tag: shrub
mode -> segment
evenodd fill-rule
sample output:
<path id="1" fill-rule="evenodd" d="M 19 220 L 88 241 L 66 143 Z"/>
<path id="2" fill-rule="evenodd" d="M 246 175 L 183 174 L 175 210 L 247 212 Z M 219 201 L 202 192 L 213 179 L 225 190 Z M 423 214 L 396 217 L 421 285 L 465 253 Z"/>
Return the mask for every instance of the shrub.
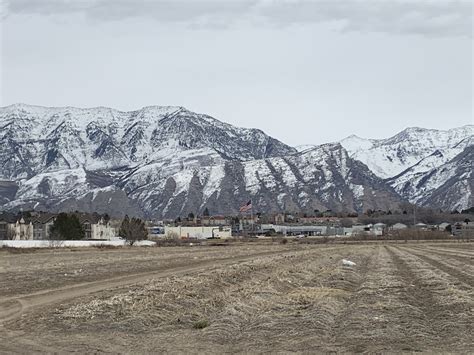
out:
<path id="1" fill-rule="evenodd" d="M 121 248 L 121 246 L 106 244 L 97 244 L 99 245 L 95 245 L 92 247 L 99 249 L 116 249 Z"/>
<path id="2" fill-rule="evenodd" d="M 193 328 L 196 329 L 203 329 L 209 326 L 209 324 L 208 320 L 201 320 L 199 321 L 198 321 L 193 324 Z"/>

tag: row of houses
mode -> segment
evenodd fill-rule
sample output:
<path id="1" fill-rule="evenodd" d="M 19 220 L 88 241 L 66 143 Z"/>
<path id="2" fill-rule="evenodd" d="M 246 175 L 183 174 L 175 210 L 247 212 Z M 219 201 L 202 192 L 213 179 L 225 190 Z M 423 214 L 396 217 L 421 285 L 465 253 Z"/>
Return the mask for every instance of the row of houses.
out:
<path id="1" fill-rule="evenodd" d="M 6 214 L 0 214 L 0 240 L 46 240 L 51 239 L 51 229 L 57 216 L 56 214 L 48 213 L 36 213 L 25 215 Z M 85 239 L 104 240 L 112 240 L 117 236 L 118 230 L 117 226 L 113 226 L 111 222 L 98 215 L 91 214 L 77 213 L 76 215 L 84 230 L 85 234 Z"/>

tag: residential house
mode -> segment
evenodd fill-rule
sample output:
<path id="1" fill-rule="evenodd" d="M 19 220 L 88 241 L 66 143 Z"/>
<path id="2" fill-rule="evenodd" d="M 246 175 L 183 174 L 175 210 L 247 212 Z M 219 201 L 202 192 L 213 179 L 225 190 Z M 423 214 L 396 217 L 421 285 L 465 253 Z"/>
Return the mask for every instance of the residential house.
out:
<path id="1" fill-rule="evenodd" d="M 15 224 L 16 220 L 16 216 L 11 213 L 2 212 L 1 214 L 0 212 L 0 240 L 3 240 L 12 239 L 12 229 L 10 225 Z"/>
<path id="2" fill-rule="evenodd" d="M 365 225 L 361 224 L 357 224 L 352 226 L 352 235 L 369 235 L 371 234 L 372 226 L 371 224 Z"/>
<path id="3" fill-rule="evenodd" d="M 10 239 L 15 240 L 33 240 L 33 224 L 29 221 L 22 217 L 19 217 L 14 224 L 12 223 L 8 224 L 6 233 L 10 235 Z"/>
<path id="4" fill-rule="evenodd" d="M 377 223 L 372 226 L 372 232 L 374 235 L 381 236 L 386 234 L 387 230 L 387 225 L 383 223 Z"/>
<path id="5" fill-rule="evenodd" d="M 84 230 L 85 234 L 85 239 L 100 240 L 110 240 L 116 237 L 117 232 L 116 228 L 112 227 L 109 220 L 106 221 L 104 218 L 97 214 L 76 213 L 76 217 L 77 216 Z"/>
<path id="6" fill-rule="evenodd" d="M 33 225 L 33 240 L 46 240 L 50 239 L 50 231 L 53 224 L 56 218 L 56 214 L 46 213 L 42 213 L 32 217 L 31 222 Z"/>
<path id="7" fill-rule="evenodd" d="M 437 226 L 439 228 L 437 229 L 441 231 L 445 231 L 452 225 L 449 223 L 445 222 L 443 223 L 442 223 Z"/>
<path id="8" fill-rule="evenodd" d="M 1 222 L 0 220 L 0 240 L 4 240 L 8 239 L 8 222 L 2 220 Z"/>
<path id="9" fill-rule="evenodd" d="M 95 218 L 91 215 L 87 214 L 76 214 L 77 218 L 78 216 L 79 221 L 83 228 L 84 232 L 84 239 L 93 239 L 92 236 L 92 224 L 94 224 L 94 222 Z"/>
<path id="10" fill-rule="evenodd" d="M 231 224 L 230 220 L 224 216 L 203 216 L 200 221 L 202 226 L 225 226 Z"/>
<path id="11" fill-rule="evenodd" d="M 274 223 L 277 225 L 286 223 L 285 222 L 285 215 L 281 213 L 274 215 Z"/>
<path id="12" fill-rule="evenodd" d="M 302 224 L 332 224 L 339 223 L 340 219 L 337 217 L 322 217 L 311 216 L 307 217 L 300 217 L 298 218 L 298 222 Z"/>
<path id="13" fill-rule="evenodd" d="M 429 226 L 426 224 L 419 222 L 421 223 L 417 223 L 415 226 L 416 229 L 421 230 L 428 230 Z"/>
<path id="14" fill-rule="evenodd" d="M 110 240 L 111 240 L 116 237 L 116 233 L 117 233 L 115 228 L 111 227 L 110 222 L 105 220 L 101 217 L 97 222 L 92 224 L 91 227 L 91 239 Z"/>
<path id="15" fill-rule="evenodd" d="M 391 226 L 391 229 L 395 231 L 399 230 L 403 230 L 408 228 L 409 227 L 405 224 L 401 223 L 395 223 L 395 224 Z"/>
<path id="16" fill-rule="evenodd" d="M 352 235 L 363 235 L 378 236 L 382 236 L 386 234 L 388 229 L 386 224 L 382 223 L 377 223 L 375 224 L 369 224 L 365 225 L 359 224 L 352 226 Z"/>

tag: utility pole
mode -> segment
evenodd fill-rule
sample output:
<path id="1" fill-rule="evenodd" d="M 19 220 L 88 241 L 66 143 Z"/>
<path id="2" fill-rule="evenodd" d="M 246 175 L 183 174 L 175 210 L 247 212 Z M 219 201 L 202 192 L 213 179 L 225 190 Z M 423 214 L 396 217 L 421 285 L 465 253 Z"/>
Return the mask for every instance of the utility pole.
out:
<path id="1" fill-rule="evenodd" d="M 253 226 L 253 204 L 251 200 L 251 209 L 250 207 L 251 215 L 251 233 L 250 233 L 251 235 L 254 229 Z"/>
<path id="2" fill-rule="evenodd" d="M 413 225 L 415 228 L 416 224 L 416 204 L 414 204 L 413 215 Z"/>

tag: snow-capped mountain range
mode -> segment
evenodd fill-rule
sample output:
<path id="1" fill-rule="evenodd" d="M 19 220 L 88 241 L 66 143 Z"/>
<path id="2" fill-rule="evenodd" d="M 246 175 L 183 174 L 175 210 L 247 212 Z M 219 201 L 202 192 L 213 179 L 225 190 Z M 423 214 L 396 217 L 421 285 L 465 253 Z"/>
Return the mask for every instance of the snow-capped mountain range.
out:
<path id="1" fill-rule="evenodd" d="M 103 107 L 84 109 L 70 107 L 51 108 L 18 104 L 0 108 L 0 203 L 2 209 L 31 208 L 42 210 L 79 210 L 105 212 L 115 215 L 132 214 L 156 218 L 184 216 L 191 212 L 200 214 L 206 207 L 213 213 L 227 214 L 236 213 L 240 205 L 251 198 L 257 211 L 309 211 L 327 209 L 342 211 L 363 211 L 367 209 L 396 209 L 400 203 L 407 200 L 428 206 L 450 209 L 472 207 L 472 154 L 474 126 L 466 126 L 447 131 L 441 131 L 410 128 L 389 139 L 372 140 L 351 136 L 338 143 L 292 148 L 256 129 L 237 128 L 206 115 L 194 113 L 182 107 L 146 107 L 137 111 L 125 112 Z"/>

